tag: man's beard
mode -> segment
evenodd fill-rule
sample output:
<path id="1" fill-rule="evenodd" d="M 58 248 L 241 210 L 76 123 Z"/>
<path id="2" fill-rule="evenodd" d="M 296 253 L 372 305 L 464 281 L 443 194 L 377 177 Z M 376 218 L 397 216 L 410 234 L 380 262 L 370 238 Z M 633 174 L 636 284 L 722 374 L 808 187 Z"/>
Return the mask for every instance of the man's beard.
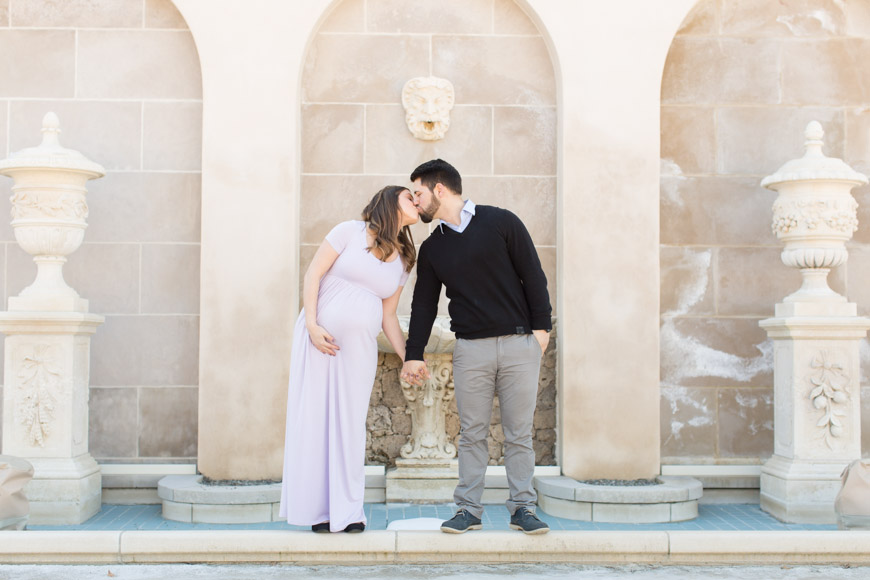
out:
<path id="1" fill-rule="evenodd" d="M 437 197 L 433 196 L 430 205 L 426 208 L 418 208 L 420 218 L 423 223 L 430 223 L 434 219 L 434 215 L 440 207 L 440 201 Z"/>

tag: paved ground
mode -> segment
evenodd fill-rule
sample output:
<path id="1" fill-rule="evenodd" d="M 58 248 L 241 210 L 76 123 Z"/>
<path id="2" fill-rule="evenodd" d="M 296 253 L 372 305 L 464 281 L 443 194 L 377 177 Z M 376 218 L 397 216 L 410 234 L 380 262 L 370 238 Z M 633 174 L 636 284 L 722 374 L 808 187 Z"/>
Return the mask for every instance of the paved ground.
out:
<path id="1" fill-rule="evenodd" d="M 676 580 L 694 579 L 715 580 L 865 580 L 870 574 L 870 569 L 837 567 L 673 567 L 657 566 L 601 567 L 558 565 L 416 566 L 405 565 L 364 567 L 310 566 L 261 566 L 245 565 L 223 566 L 188 565 L 68 566 L 8 566 L 0 566 L 0 580 L 90 580 L 110 578 L 121 580 L 306 580 L 346 580 L 350 578 L 357 580 L 496 580 L 504 577 L 513 580 Z"/>
<path id="2" fill-rule="evenodd" d="M 723 504 L 703 505 L 699 505 L 699 518 L 687 522 L 656 524 L 614 524 L 576 521 L 552 516 L 539 511 L 539 516 L 555 530 L 645 531 L 656 530 L 770 530 L 777 531 L 800 530 L 835 530 L 836 525 L 784 524 L 761 510 L 758 504 Z M 76 526 L 29 526 L 33 530 L 88 530 L 92 531 L 145 530 L 185 530 L 258 529 L 281 530 L 308 529 L 288 525 L 281 522 L 236 525 L 224 524 L 194 524 L 169 521 L 161 518 L 161 505 L 144 505 L 134 506 L 104 505 L 98 514 L 83 524 Z M 453 516 L 454 505 L 366 504 L 365 510 L 370 530 L 384 530 L 392 522 L 414 518 L 433 518 L 448 519 Z M 485 530 L 508 530 L 509 515 L 502 505 L 487 505 L 482 519 Z"/>

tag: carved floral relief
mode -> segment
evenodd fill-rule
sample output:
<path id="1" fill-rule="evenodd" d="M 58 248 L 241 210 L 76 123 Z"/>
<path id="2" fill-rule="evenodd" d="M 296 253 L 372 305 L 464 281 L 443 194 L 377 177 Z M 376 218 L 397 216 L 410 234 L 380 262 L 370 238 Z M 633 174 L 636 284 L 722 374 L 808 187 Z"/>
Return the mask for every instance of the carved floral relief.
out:
<path id="1" fill-rule="evenodd" d="M 844 431 L 843 418 L 847 416 L 845 408 L 850 400 L 849 392 L 850 378 L 845 370 L 845 365 L 839 362 L 839 358 L 829 351 L 821 350 L 814 357 L 810 364 L 812 370 L 808 377 L 811 388 L 809 395 L 813 407 L 822 414 L 815 426 L 821 430 L 820 437 L 823 437 L 828 447 L 832 448 L 832 439 L 842 436 Z"/>
<path id="2" fill-rule="evenodd" d="M 31 353 L 23 356 L 17 376 L 20 380 L 18 387 L 22 392 L 16 408 L 16 417 L 23 426 L 32 445 L 44 447 L 46 438 L 50 433 L 55 410 L 62 390 L 62 378 L 56 362 L 54 348 L 47 344 L 38 344 L 33 346 Z"/>
<path id="3" fill-rule="evenodd" d="M 88 209 L 84 194 L 69 194 L 41 196 L 35 193 L 19 192 L 9 198 L 12 204 L 11 215 L 13 220 L 32 218 L 41 218 L 48 217 L 65 219 L 75 221 L 84 221 L 88 216 Z"/>
<path id="4" fill-rule="evenodd" d="M 829 229 L 849 237 L 858 229 L 857 210 L 857 202 L 851 196 L 843 199 L 779 199 L 774 203 L 773 210 L 772 232 L 780 236 L 801 228 L 809 230 L 815 230 L 825 224 Z"/>

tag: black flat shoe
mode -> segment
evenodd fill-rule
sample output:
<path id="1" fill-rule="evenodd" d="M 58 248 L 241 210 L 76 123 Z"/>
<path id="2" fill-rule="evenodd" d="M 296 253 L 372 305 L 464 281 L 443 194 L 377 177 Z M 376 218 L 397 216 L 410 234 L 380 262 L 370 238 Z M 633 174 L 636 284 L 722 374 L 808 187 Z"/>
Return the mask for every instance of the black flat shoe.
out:
<path id="1" fill-rule="evenodd" d="M 351 533 L 362 533 L 365 529 L 365 524 L 361 522 L 356 522 L 358 523 L 353 523 L 348 525 L 344 530 L 344 532 Z"/>
<path id="2" fill-rule="evenodd" d="M 330 532 L 330 527 L 329 522 L 325 522 L 317 524 L 311 526 L 312 532 L 319 533 L 326 533 Z"/>

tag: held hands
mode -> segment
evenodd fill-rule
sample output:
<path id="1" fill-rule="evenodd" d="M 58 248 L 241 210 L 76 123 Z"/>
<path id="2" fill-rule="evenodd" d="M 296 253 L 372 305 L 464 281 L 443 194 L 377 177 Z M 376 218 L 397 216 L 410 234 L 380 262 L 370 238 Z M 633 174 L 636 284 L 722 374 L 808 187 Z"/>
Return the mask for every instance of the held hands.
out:
<path id="1" fill-rule="evenodd" d="M 545 330 L 533 330 L 533 334 L 536 339 L 541 347 L 542 353 L 542 357 L 545 352 L 550 339 L 549 332 Z"/>
<path id="2" fill-rule="evenodd" d="M 308 329 L 310 340 L 317 350 L 323 353 L 331 356 L 335 356 L 340 347 L 336 344 L 334 338 L 322 327 L 318 325 L 314 325 Z"/>
<path id="3" fill-rule="evenodd" d="M 415 385 L 421 385 L 423 381 L 429 378 L 430 374 L 424 361 L 412 360 L 405 362 L 401 370 L 400 376 L 402 380 Z"/>

